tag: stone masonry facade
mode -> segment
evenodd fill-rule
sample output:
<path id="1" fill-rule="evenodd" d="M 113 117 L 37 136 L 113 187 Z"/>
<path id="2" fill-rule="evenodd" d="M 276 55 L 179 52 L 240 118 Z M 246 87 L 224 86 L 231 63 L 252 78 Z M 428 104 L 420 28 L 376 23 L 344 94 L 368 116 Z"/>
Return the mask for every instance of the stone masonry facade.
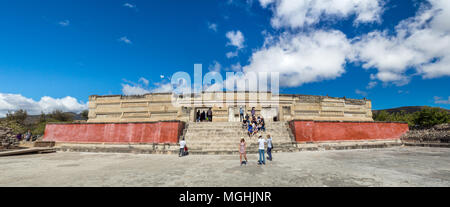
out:
<path id="1" fill-rule="evenodd" d="M 195 121 L 196 112 L 212 109 L 214 122 L 235 122 L 240 121 L 239 116 L 239 111 L 240 107 L 245 107 L 245 113 L 250 114 L 251 108 L 255 106 L 256 114 L 264 117 L 267 122 L 277 120 L 281 121 L 302 120 L 327 121 L 372 121 L 371 101 L 366 99 L 359 99 L 337 98 L 325 96 L 299 95 L 280 94 L 248 92 L 205 92 L 198 94 L 190 94 L 190 96 L 174 95 L 171 93 L 156 93 L 134 96 L 111 95 L 103 96 L 93 95 L 89 97 L 89 123 L 138 122 L 170 121 L 175 120 L 187 122 Z"/>

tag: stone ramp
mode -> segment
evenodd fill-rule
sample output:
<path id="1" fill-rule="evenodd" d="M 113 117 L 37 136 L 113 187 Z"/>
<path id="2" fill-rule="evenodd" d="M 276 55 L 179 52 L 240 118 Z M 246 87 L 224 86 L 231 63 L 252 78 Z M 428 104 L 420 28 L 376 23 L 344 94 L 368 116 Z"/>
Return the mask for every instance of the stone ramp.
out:
<path id="1" fill-rule="evenodd" d="M 191 154 L 237 154 L 239 150 L 239 145 L 241 137 L 244 137 L 247 143 L 247 153 L 258 153 L 258 145 L 257 140 L 259 135 L 262 135 L 265 139 L 268 134 L 272 136 L 274 148 L 273 152 L 288 152 L 297 151 L 296 144 L 293 140 L 294 140 L 287 123 L 285 122 L 272 122 L 266 123 L 266 132 L 261 132 L 251 137 L 248 137 L 247 130 L 242 128 L 242 123 L 238 122 L 189 122 L 186 126 L 186 131 L 184 136 L 188 147 Z"/>

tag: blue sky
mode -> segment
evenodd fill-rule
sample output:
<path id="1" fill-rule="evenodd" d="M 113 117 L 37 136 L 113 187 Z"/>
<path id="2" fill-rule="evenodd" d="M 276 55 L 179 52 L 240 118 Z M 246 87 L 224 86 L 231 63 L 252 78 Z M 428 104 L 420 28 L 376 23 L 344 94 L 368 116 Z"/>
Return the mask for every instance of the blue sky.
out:
<path id="1" fill-rule="evenodd" d="M 450 24 L 445 18 L 450 12 L 449 4 L 442 0 L 418 1 L 380 0 L 369 3 L 350 3 L 344 6 L 340 0 L 330 4 L 312 3 L 308 0 L 306 6 L 299 6 L 296 0 L 229 0 L 225 1 L 203 0 L 187 1 L 155 0 L 150 1 L 138 0 L 43 0 L 39 1 L 25 0 L 0 1 L 0 19 L 0 116 L 8 110 L 25 108 L 33 113 L 59 108 L 72 111 L 84 109 L 89 95 L 125 94 L 140 91 L 149 92 L 156 91 L 169 82 L 168 78 L 178 71 L 193 73 L 193 64 L 202 63 L 204 73 L 215 67 L 224 76 L 226 71 L 261 71 L 260 67 L 274 62 L 267 68 L 290 76 L 285 82 L 293 83 L 282 87 L 280 93 L 323 95 L 356 98 L 367 97 L 372 100 L 374 109 L 416 105 L 425 105 L 449 108 L 450 96 L 449 92 L 450 58 L 449 38 Z M 419 17 L 425 17 L 430 13 L 433 17 L 422 23 Z M 408 35 L 400 36 L 401 31 L 407 31 Z M 294 60 L 284 65 L 283 60 Z M 303 78 L 306 71 L 308 78 Z M 423 33 L 429 34 L 426 39 Z"/>

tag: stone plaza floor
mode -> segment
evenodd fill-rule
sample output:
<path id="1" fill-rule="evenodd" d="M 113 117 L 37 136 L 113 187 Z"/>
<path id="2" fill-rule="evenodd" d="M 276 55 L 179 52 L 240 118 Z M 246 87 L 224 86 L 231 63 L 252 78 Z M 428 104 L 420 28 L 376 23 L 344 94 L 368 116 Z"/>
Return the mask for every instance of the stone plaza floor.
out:
<path id="1" fill-rule="evenodd" d="M 49 154 L 40 154 L 5 157 L 0 157 L 0 186 L 186 186 L 190 187 L 203 186 L 360 186 L 450 186 L 450 148 L 392 147 L 394 148 L 354 150 L 326 151 L 314 151 L 290 153 L 280 153 L 274 154 L 274 161 L 268 161 L 266 166 L 257 166 L 257 154 L 248 155 L 249 161 L 248 166 L 240 166 L 239 157 L 235 155 L 193 155 L 180 158 L 176 155 L 164 155 L 61 152 Z"/>

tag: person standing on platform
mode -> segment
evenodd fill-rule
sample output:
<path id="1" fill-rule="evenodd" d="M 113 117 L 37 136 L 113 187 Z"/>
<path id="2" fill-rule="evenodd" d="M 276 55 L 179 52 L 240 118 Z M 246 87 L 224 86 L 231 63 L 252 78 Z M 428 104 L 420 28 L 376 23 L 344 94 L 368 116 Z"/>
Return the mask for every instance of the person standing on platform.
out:
<path id="1" fill-rule="evenodd" d="M 245 164 L 248 162 L 246 154 L 246 143 L 244 137 L 241 137 L 240 146 L 239 145 L 240 161 L 242 167 L 242 163 L 243 164 L 247 165 Z M 242 161 L 242 159 L 244 156 L 245 162 Z"/>
<path id="2" fill-rule="evenodd" d="M 244 119 L 244 110 L 242 106 L 240 106 L 240 111 L 239 109 L 240 117 L 240 118 L 241 123 Z"/>
<path id="3" fill-rule="evenodd" d="M 180 144 L 180 148 L 179 157 L 184 156 L 185 154 L 185 152 L 186 142 L 184 138 L 182 138 L 182 140 L 178 143 Z"/>
<path id="4" fill-rule="evenodd" d="M 267 150 L 268 158 L 266 158 L 270 161 L 272 161 L 272 151 L 273 147 L 272 138 L 269 133 L 267 136 Z"/>
<path id="5" fill-rule="evenodd" d="M 259 146 L 259 159 L 258 163 L 259 165 L 264 164 L 265 166 L 265 146 L 266 140 L 261 136 L 260 135 L 258 140 Z"/>
<path id="6" fill-rule="evenodd" d="M 206 117 L 205 111 L 203 111 L 202 110 L 201 117 L 200 121 L 202 122 L 206 119 L 205 115 Z"/>
<path id="7" fill-rule="evenodd" d="M 208 121 L 212 122 L 212 118 L 213 114 L 212 116 L 212 111 L 210 107 L 207 112 Z"/>
<path id="8" fill-rule="evenodd" d="M 197 110 L 196 115 L 196 122 L 200 122 L 201 115 L 200 110 Z"/>

